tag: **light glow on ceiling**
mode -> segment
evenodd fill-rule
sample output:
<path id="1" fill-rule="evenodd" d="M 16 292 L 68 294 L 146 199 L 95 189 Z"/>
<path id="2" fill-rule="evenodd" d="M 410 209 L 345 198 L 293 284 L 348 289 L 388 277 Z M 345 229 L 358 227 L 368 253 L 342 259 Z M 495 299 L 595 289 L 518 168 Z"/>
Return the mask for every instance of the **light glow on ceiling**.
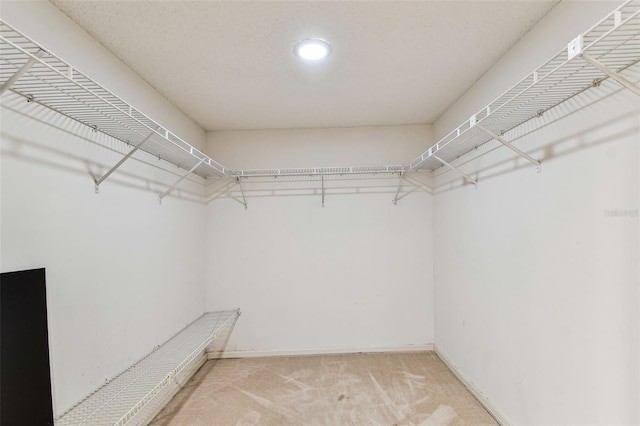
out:
<path id="1" fill-rule="evenodd" d="M 294 47 L 294 54 L 304 60 L 313 61 L 318 61 L 327 57 L 331 52 L 331 45 L 325 40 L 318 38 L 314 38 L 310 39 L 305 39 L 297 42 Z"/>

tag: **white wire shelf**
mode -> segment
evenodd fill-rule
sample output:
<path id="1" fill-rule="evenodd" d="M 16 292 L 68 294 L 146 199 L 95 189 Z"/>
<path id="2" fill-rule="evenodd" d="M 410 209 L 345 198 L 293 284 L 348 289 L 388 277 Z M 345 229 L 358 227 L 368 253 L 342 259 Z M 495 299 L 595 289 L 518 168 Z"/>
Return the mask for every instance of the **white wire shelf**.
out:
<path id="1" fill-rule="evenodd" d="M 234 171 L 232 175 L 239 178 L 262 177 L 269 177 L 273 178 L 282 177 L 302 177 L 325 176 L 343 176 L 366 175 L 395 174 L 402 174 L 405 169 L 405 165 L 391 165 L 389 166 L 372 166 L 350 167 L 330 167 L 308 168 L 263 169 Z"/>
<path id="2" fill-rule="evenodd" d="M 129 424 L 137 424 L 145 420 L 155 413 L 183 380 L 188 379 L 188 374 L 204 355 L 206 347 L 212 343 L 217 336 L 222 336 L 229 332 L 240 312 L 239 310 L 208 312 L 192 323 L 154 351 L 106 383 L 55 420 L 56 426 L 97 425 L 121 426 Z"/>
<path id="3" fill-rule="evenodd" d="M 126 143 L 135 146 L 150 136 L 141 149 L 187 170 L 198 164 L 193 172 L 203 177 L 226 176 L 230 174 L 229 170 L 170 131 L 65 62 L 4 22 L 0 20 L 0 83 L 7 83 L 26 64 L 31 61 L 32 65 L 16 80 L 7 89 L 23 96 L 29 101 L 37 102 L 55 111 Z"/>
<path id="4" fill-rule="evenodd" d="M 438 141 L 407 165 L 406 170 L 411 171 L 418 169 L 433 170 L 442 166 L 442 162 L 435 157 L 450 162 L 484 144 L 494 138 L 480 128 L 480 126 L 499 136 L 516 127 L 543 114 L 548 110 L 569 99 L 585 90 L 598 85 L 602 80 L 609 78 L 607 74 L 583 59 L 584 54 L 594 58 L 610 70 L 620 73 L 640 61 L 640 0 L 630 0 L 612 12 L 577 39 L 582 45 L 582 52 L 574 56 L 569 53 L 569 47 L 562 50 L 556 55 Z"/>

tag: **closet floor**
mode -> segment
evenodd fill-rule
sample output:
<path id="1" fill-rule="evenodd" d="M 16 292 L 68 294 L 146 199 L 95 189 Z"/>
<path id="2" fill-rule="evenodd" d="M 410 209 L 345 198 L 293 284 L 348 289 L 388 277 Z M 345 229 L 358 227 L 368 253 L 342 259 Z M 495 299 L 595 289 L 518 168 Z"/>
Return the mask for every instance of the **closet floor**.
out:
<path id="1" fill-rule="evenodd" d="M 497 425 L 491 417 L 433 352 L 351 354 L 209 360 L 153 420 L 152 425 L 368 425 Z"/>

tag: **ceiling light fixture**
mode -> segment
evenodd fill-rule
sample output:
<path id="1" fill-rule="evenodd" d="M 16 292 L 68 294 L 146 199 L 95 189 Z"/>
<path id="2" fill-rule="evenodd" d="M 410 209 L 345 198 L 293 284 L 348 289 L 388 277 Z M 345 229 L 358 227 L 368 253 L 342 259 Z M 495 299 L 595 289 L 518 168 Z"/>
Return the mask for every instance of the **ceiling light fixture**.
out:
<path id="1" fill-rule="evenodd" d="M 311 39 L 306 39 L 298 41 L 294 46 L 294 52 L 296 56 L 309 61 L 318 61 L 327 57 L 331 52 L 331 45 L 325 40 L 318 38 L 313 38 Z"/>

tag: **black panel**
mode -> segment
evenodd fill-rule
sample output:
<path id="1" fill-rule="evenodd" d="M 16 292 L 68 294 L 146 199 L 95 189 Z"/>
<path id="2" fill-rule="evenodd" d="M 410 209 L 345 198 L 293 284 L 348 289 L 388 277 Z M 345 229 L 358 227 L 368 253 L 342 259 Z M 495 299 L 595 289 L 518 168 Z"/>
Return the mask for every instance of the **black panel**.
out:
<path id="1" fill-rule="evenodd" d="M 53 425 L 53 415 L 49 359 L 45 278 L 45 269 L 32 270 L 0 274 L 0 425 L 5 426 L 24 426 Z"/>

